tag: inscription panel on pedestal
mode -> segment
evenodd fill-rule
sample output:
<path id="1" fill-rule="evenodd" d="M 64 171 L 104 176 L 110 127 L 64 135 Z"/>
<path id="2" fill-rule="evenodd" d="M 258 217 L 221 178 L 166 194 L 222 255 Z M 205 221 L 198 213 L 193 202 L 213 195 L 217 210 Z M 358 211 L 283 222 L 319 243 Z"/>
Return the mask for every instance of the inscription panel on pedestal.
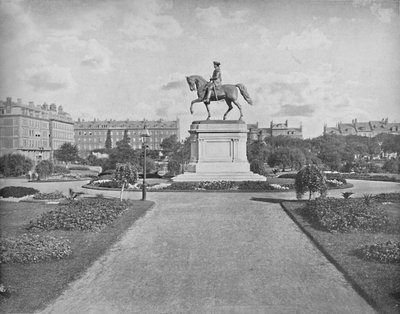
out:
<path id="1" fill-rule="evenodd" d="M 221 140 L 217 141 L 206 141 L 205 144 L 205 149 L 204 160 L 215 161 L 224 161 L 231 160 L 232 158 L 232 148 L 231 141 L 229 140 Z"/>

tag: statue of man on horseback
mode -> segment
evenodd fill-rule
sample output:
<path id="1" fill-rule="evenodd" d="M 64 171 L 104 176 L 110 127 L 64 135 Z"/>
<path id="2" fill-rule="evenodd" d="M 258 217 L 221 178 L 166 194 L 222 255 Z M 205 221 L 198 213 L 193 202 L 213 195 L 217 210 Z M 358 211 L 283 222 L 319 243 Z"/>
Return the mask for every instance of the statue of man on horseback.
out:
<path id="1" fill-rule="evenodd" d="M 205 104 L 208 114 L 207 121 L 211 118 L 209 107 L 210 101 L 224 100 L 228 106 L 228 110 L 224 113 L 223 119 L 226 120 L 227 114 L 232 110 L 232 103 L 236 105 L 240 112 L 239 120 L 241 120 L 243 116 L 240 103 L 238 101 L 238 90 L 249 105 L 253 104 L 252 100 L 245 86 L 240 83 L 234 85 L 232 84 L 227 84 L 221 85 L 222 78 L 221 80 L 220 62 L 214 61 L 214 70 L 209 82 L 208 82 L 202 77 L 198 75 L 193 75 L 186 78 L 188 84 L 191 91 L 197 91 L 198 98 L 191 102 L 190 112 L 193 114 L 193 103 L 202 102 Z M 214 90 L 214 95 L 211 94 Z"/>
<path id="2" fill-rule="evenodd" d="M 205 86 L 206 90 L 206 94 L 205 103 L 210 103 L 210 99 L 212 91 L 214 88 L 215 98 L 218 99 L 217 90 L 220 88 L 222 81 L 220 66 L 220 62 L 216 61 L 213 62 L 214 68 L 214 69 L 211 79 L 210 77 L 210 82 Z"/>

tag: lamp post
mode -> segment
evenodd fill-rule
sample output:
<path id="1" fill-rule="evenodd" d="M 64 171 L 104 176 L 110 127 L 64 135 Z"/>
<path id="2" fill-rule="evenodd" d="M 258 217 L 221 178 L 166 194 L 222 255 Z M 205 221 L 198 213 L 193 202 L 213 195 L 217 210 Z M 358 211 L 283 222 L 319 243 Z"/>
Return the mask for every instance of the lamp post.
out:
<path id="1" fill-rule="evenodd" d="M 141 132 L 140 136 L 142 140 L 142 148 L 144 156 L 143 163 L 143 175 L 142 194 L 142 201 L 146 200 L 146 192 L 147 194 L 146 185 L 146 157 L 147 141 L 146 139 L 151 136 L 150 135 L 148 130 L 146 126 L 144 126 L 142 133 Z"/>

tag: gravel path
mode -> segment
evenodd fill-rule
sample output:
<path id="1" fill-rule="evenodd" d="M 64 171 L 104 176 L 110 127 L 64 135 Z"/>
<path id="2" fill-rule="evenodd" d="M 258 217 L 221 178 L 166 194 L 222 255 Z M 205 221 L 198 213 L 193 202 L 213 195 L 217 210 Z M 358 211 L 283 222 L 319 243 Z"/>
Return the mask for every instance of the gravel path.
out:
<path id="1" fill-rule="evenodd" d="M 68 290 L 41 313 L 336 313 L 375 313 L 368 304 L 354 291 L 341 274 L 314 246 L 283 211 L 279 204 L 264 202 L 260 198 L 267 197 L 267 193 L 150 193 L 149 199 L 156 201 L 156 207 L 129 229 L 125 236 L 91 267 L 82 278 L 72 283 Z"/>

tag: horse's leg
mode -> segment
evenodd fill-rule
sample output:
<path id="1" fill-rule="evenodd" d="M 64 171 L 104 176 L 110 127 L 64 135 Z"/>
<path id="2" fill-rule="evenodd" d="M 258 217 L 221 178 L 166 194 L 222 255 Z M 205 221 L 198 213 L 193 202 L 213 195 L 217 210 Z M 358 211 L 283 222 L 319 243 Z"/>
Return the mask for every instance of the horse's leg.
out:
<path id="1" fill-rule="evenodd" d="M 227 115 L 232 109 L 233 108 L 231 102 L 232 104 L 231 100 L 225 99 L 226 102 L 228 106 L 228 109 L 225 113 L 223 117 L 223 120 L 226 120 Z"/>
<path id="2" fill-rule="evenodd" d="M 190 111 L 192 115 L 194 111 L 193 110 L 193 104 L 200 102 L 202 102 L 202 99 L 198 98 L 192 101 L 191 102 Z"/>
<path id="3" fill-rule="evenodd" d="M 209 103 L 205 102 L 204 102 L 205 105 L 208 113 L 208 116 L 206 120 L 210 120 L 211 117 L 209 109 Z"/>
<path id="4" fill-rule="evenodd" d="M 238 108 L 240 112 L 240 115 L 239 120 L 242 120 L 243 116 L 242 109 L 240 104 L 237 100 L 233 100 L 234 103 Z"/>

